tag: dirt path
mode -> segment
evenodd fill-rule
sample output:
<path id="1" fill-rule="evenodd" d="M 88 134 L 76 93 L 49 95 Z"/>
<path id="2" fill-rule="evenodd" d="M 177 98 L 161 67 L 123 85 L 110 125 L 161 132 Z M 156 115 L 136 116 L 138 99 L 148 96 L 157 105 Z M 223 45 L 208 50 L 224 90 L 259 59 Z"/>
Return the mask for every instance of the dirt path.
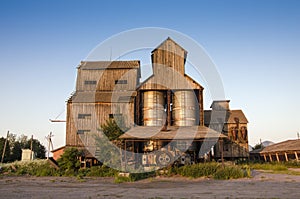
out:
<path id="1" fill-rule="evenodd" d="M 68 198 L 72 199 L 79 198 L 293 198 L 297 199 L 300 198 L 300 176 L 295 176 L 280 174 L 272 174 L 256 171 L 253 173 L 254 177 L 250 179 L 226 180 L 215 180 L 202 178 L 194 180 L 183 178 L 161 178 L 149 179 L 132 183 L 114 184 L 112 178 L 87 178 L 82 181 L 75 178 L 59 177 L 14 177 L 4 176 L 0 177 L 0 198 Z"/>

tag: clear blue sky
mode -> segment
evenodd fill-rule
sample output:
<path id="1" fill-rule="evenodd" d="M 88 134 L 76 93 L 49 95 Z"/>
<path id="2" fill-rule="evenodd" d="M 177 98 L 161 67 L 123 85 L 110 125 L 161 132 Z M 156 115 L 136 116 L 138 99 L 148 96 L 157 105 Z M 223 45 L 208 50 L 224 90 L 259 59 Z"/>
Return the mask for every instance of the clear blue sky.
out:
<path id="1" fill-rule="evenodd" d="M 249 122 L 249 140 L 252 145 L 258 143 L 260 138 L 264 140 L 281 141 L 287 139 L 296 138 L 296 134 L 300 129 L 300 96 L 299 92 L 300 80 L 300 1 L 251 0 L 238 1 L 148 1 L 148 3 L 141 1 L 79 1 L 73 0 L 53 1 L 22 1 L 9 0 L 0 2 L 0 89 L 1 93 L 0 114 L 0 136 L 5 136 L 7 130 L 19 135 L 23 133 L 29 136 L 32 134 L 46 144 L 44 137 L 52 130 L 54 135 L 53 141 L 56 147 L 64 145 L 65 141 L 65 125 L 50 123 L 48 118 L 54 118 L 65 109 L 65 102 L 69 95 L 75 89 L 76 67 L 80 61 L 86 58 L 89 52 L 102 41 L 115 34 L 133 28 L 150 27 L 160 27 L 173 29 L 188 35 L 201 44 L 214 61 L 221 75 L 225 89 L 226 97 L 231 100 L 231 109 L 242 109 L 248 118 Z M 209 102 L 205 102 L 206 109 L 210 106 Z M 65 112 L 60 118 L 64 119 Z"/>

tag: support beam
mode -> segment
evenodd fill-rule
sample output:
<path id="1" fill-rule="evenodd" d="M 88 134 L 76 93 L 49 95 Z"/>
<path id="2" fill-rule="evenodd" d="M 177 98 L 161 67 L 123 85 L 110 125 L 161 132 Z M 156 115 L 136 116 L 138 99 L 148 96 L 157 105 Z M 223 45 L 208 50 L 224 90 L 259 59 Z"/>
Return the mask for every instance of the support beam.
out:
<path id="1" fill-rule="evenodd" d="M 272 156 L 273 155 L 269 154 L 270 162 L 274 161 L 272 160 Z"/>
<path id="2" fill-rule="evenodd" d="M 169 89 L 167 92 L 167 125 L 170 126 L 171 126 L 171 92 Z"/>
<path id="3" fill-rule="evenodd" d="M 276 155 L 277 162 L 280 162 L 279 157 L 277 152 Z"/>
<path id="4" fill-rule="evenodd" d="M 6 149 L 7 144 L 8 140 L 9 132 L 8 130 L 7 134 L 4 146 L 1 160 L 1 163 L 3 163 Z"/>
<path id="5" fill-rule="evenodd" d="M 200 119 L 199 117 L 200 122 L 200 126 L 204 126 L 204 114 L 203 99 L 203 89 L 200 89 L 199 92 L 199 97 L 198 95 L 199 99 L 199 103 L 200 107 L 199 106 Z"/>
<path id="6" fill-rule="evenodd" d="M 295 154 L 296 160 L 299 161 L 299 159 L 296 151 L 294 152 Z"/>
<path id="7" fill-rule="evenodd" d="M 288 163 L 288 156 L 286 152 L 285 153 L 285 158 Z"/>
<path id="8" fill-rule="evenodd" d="M 267 159 L 265 153 L 264 156 L 264 161 L 267 162 Z"/>

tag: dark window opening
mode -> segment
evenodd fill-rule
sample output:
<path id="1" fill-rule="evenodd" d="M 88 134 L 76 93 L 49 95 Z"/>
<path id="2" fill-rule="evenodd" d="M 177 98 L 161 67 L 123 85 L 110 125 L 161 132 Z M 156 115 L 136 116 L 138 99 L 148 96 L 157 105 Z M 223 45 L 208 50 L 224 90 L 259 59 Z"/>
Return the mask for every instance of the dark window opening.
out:
<path id="1" fill-rule="evenodd" d="M 122 114 L 109 114 L 109 118 L 112 119 L 117 118 L 117 119 L 122 117 Z"/>
<path id="2" fill-rule="evenodd" d="M 82 134 L 90 132 L 90 130 L 79 130 L 78 129 L 77 134 Z"/>
<path id="3" fill-rule="evenodd" d="M 127 80 L 115 80 L 115 84 L 127 84 Z"/>
<path id="4" fill-rule="evenodd" d="M 83 84 L 88 85 L 94 85 L 98 82 L 94 80 L 87 80 L 83 82 L 85 83 Z"/>
<path id="5" fill-rule="evenodd" d="M 91 114 L 78 114 L 78 119 L 91 119 Z"/>

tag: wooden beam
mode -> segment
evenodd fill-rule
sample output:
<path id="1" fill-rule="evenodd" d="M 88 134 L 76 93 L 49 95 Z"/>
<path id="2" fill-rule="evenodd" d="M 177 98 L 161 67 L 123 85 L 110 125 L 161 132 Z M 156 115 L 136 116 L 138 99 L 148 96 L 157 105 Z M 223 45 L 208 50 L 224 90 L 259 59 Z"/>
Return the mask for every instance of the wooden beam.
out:
<path id="1" fill-rule="evenodd" d="M 171 104 L 171 92 L 169 89 L 167 92 L 167 125 L 170 126 L 171 126 L 171 106 L 170 108 Z"/>
<path id="2" fill-rule="evenodd" d="M 1 160 L 1 163 L 3 163 L 6 149 L 7 144 L 8 140 L 9 132 L 8 130 L 7 134 L 4 146 Z"/>
<path id="3" fill-rule="evenodd" d="M 285 158 L 287 162 L 288 160 L 288 156 L 286 152 L 285 153 Z"/>
<path id="4" fill-rule="evenodd" d="M 267 161 L 267 159 L 265 154 L 264 153 L 264 159 L 266 163 Z"/>
<path id="5" fill-rule="evenodd" d="M 201 88 L 199 91 L 199 99 L 200 111 L 199 109 L 200 115 L 200 119 L 199 117 L 200 121 L 200 126 L 204 126 L 204 115 L 203 100 L 203 91 Z"/>
<path id="6" fill-rule="evenodd" d="M 277 152 L 276 155 L 277 162 L 280 162 L 279 157 Z"/>
<path id="7" fill-rule="evenodd" d="M 296 160 L 299 161 L 299 159 L 296 151 L 294 152 L 295 154 Z"/>
<path id="8" fill-rule="evenodd" d="M 272 156 L 273 155 L 269 154 L 270 162 L 272 162 Z"/>

